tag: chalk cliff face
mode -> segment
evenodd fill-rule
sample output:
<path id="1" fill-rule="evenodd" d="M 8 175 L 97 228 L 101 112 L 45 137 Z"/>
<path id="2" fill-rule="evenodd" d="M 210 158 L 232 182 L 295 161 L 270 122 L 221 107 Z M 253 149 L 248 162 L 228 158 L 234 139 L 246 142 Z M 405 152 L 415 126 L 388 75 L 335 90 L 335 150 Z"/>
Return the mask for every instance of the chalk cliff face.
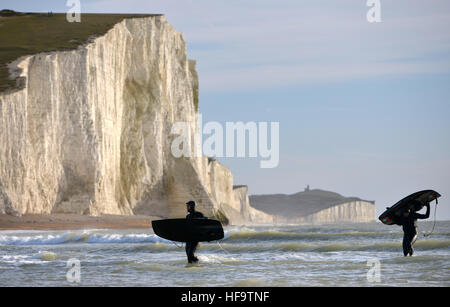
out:
<path id="1" fill-rule="evenodd" d="M 191 136 L 197 132 L 198 80 L 194 61 L 188 60 L 183 36 L 166 23 L 164 15 L 146 18 L 126 19 L 116 25 L 105 35 L 73 51 L 43 53 L 19 59 L 15 64 L 23 77 L 24 87 L 13 92 L 0 94 L 0 213 L 16 214 L 35 213 L 122 214 L 143 214 L 167 217 L 178 217 L 186 215 L 185 202 L 192 199 L 197 201 L 199 210 L 210 216 L 225 216 L 232 223 L 243 223 L 249 219 L 233 189 L 233 178 L 231 172 L 217 162 L 204 157 L 192 158 L 175 158 L 171 151 L 171 144 L 176 135 L 170 134 L 174 122 L 186 122 Z"/>
<path id="2" fill-rule="evenodd" d="M 370 202 L 359 200 L 357 201 L 352 201 L 334 206 L 305 216 L 291 219 L 281 218 L 277 218 L 275 222 L 284 223 L 336 223 L 353 222 L 357 223 L 372 222 L 376 221 L 376 207 L 374 202 Z"/>
<path id="3" fill-rule="evenodd" d="M 273 224 L 276 218 L 272 215 L 256 209 L 252 207 L 249 200 L 248 191 L 248 186 L 236 186 L 232 188 L 234 191 L 235 203 L 239 206 L 234 208 L 243 217 L 245 221 L 249 221 L 255 224 Z"/>
<path id="4" fill-rule="evenodd" d="M 356 197 L 345 197 L 337 193 L 318 189 L 312 190 L 308 187 L 305 191 L 289 195 L 283 194 L 261 195 L 253 195 L 249 197 L 252 207 L 274 216 L 277 223 L 325 223 L 348 222 L 370 222 L 376 220 L 376 206 L 374 201 L 366 201 Z"/>

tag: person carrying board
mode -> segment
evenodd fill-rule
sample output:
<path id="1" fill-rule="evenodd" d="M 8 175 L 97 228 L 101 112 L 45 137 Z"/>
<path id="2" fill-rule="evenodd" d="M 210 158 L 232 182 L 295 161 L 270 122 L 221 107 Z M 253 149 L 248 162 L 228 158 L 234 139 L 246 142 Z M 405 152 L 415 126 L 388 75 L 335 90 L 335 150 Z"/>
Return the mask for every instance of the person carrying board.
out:
<path id="1" fill-rule="evenodd" d="M 194 255 L 196 249 L 197 249 L 199 242 L 186 242 L 185 250 L 187 255 L 188 263 L 194 263 L 198 262 L 198 258 Z M 189 220 L 192 219 L 204 218 L 204 215 L 200 212 L 195 210 L 195 202 L 191 200 L 186 203 L 187 210 L 189 214 L 185 218 Z"/>
<path id="2" fill-rule="evenodd" d="M 430 204 L 426 203 L 425 205 L 427 209 L 425 214 L 419 214 L 413 210 L 414 206 L 412 206 L 408 209 L 404 211 L 400 219 L 400 223 L 404 232 L 403 243 L 403 250 L 404 256 L 412 256 L 414 252 L 413 248 L 413 244 L 414 244 L 417 238 L 417 219 L 425 219 L 429 218 L 430 212 Z"/>

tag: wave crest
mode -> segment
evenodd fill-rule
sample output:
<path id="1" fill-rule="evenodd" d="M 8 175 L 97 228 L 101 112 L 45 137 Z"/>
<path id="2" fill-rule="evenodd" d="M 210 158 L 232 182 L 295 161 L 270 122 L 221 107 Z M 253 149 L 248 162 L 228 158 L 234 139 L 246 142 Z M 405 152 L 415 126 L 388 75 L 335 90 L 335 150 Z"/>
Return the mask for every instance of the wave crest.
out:
<path id="1" fill-rule="evenodd" d="M 25 236 L 12 236 L 4 235 L 0 236 L 0 245 L 51 245 L 75 243 L 159 243 L 169 243 L 171 242 L 152 234 L 109 234 L 87 233 L 65 233 L 63 234 L 56 234 Z"/>

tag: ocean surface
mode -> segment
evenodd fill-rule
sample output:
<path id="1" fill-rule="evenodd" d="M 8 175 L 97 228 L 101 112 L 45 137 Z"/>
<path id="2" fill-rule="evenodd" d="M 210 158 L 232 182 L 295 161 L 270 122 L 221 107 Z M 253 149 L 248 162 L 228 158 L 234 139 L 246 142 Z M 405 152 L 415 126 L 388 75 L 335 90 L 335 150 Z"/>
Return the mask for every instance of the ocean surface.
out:
<path id="1" fill-rule="evenodd" d="M 432 230 L 433 222 L 419 222 L 419 238 L 415 245 L 414 257 L 403 257 L 401 243 L 403 234 L 400 226 L 387 226 L 380 223 L 309 226 L 225 227 L 225 237 L 221 242 L 201 243 L 196 253 L 200 261 L 195 265 L 187 265 L 184 246 L 157 237 L 152 230 L 91 230 L 57 231 L 0 231 L 0 286 L 450 286 L 450 221 L 437 222 L 433 235 L 424 238 L 423 233 Z"/>

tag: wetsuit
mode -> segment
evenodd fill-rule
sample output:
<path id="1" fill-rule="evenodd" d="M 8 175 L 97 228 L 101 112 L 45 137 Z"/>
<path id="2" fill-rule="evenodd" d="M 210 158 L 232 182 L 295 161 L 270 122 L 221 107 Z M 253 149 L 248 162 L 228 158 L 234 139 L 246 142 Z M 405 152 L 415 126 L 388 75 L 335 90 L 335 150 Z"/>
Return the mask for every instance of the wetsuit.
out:
<path id="1" fill-rule="evenodd" d="M 428 219 L 430 212 L 430 206 L 428 202 L 426 205 L 427 209 L 426 214 L 421 214 L 414 212 L 410 212 L 408 216 L 401 216 L 400 222 L 402 226 L 404 232 L 403 243 L 403 249 L 404 257 L 408 255 L 412 256 L 414 252 L 413 248 L 413 244 L 414 244 L 417 238 L 417 219 Z"/>
<path id="2" fill-rule="evenodd" d="M 186 244 L 185 249 L 189 264 L 190 263 L 197 262 L 198 260 L 198 258 L 194 256 L 194 253 L 197 247 L 199 242 L 186 242 Z M 191 212 L 186 216 L 186 219 L 204 218 L 204 216 L 201 212 L 195 211 Z"/>

